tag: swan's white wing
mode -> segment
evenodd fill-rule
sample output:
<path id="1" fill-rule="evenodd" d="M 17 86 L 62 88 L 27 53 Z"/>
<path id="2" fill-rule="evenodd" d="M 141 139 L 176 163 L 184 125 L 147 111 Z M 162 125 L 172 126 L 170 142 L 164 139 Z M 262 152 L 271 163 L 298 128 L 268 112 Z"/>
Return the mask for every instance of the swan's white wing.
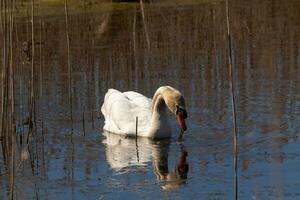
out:
<path id="1" fill-rule="evenodd" d="M 104 130 L 120 134 L 131 135 L 135 135 L 136 129 L 136 117 L 138 117 L 138 132 L 142 133 L 147 131 L 149 127 L 151 114 L 150 110 L 151 104 L 151 100 L 137 93 L 133 92 L 127 92 L 123 93 L 117 90 L 113 89 L 109 89 L 105 96 L 104 102 L 101 110 L 105 118 Z"/>
<path id="2" fill-rule="evenodd" d="M 150 111 L 151 107 L 151 104 L 152 100 L 141 94 L 133 91 L 130 91 L 122 93 L 125 94 L 129 100 L 130 99 L 133 102 L 138 106 L 141 108 L 145 109 L 149 109 Z"/>

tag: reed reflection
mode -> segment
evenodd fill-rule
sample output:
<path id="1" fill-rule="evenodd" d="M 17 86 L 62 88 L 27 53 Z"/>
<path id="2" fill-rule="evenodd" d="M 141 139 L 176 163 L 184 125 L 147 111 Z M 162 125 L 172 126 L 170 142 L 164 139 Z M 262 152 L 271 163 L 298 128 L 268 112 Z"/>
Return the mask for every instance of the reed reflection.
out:
<path id="1" fill-rule="evenodd" d="M 110 167 L 117 172 L 119 172 L 129 167 L 136 166 L 147 166 L 149 162 L 152 162 L 154 174 L 155 174 L 160 185 L 163 190 L 173 190 L 178 188 L 182 185 L 186 183 L 186 181 L 189 169 L 189 165 L 187 161 L 188 153 L 182 145 L 179 158 L 175 165 L 174 169 L 170 171 L 169 160 L 169 148 L 171 143 L 170 139 L 165 139 L 157 141 L 146 138 L 127 138 L 123 136 L 107 132 L 102 133 L 107 138 L 102 142 L 105 144 L 105 148 L 106 160 Z"/>

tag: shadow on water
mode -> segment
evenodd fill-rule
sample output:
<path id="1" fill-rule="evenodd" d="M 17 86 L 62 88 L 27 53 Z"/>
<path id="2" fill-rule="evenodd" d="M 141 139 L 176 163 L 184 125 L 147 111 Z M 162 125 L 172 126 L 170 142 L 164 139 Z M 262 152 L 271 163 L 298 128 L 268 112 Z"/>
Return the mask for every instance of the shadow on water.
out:
<path id="1" fill-rule="evenodd" d="M 0 199 L 7 199 L 13 194 L 14 199 L 147 199 L 151 198 L 204 199 L 231 199 L 233 194 L 232 169 L 232 123 L 227 46 L 225 1 L 220 0 L 208 1 L 144 1 L 142 12 L 140 3 L 108 3 L 96 1 L 68 1 L 68 30 L 69 44 L 67 43 L 64 1 L 53 1 L 50 7 L 47 1 L 35 0 L 34 37 L 32 43 L 31 24 L 31 1 L 15 2 L 13 17 L 9 20 L 10 12 L 1 12 L 0 34 L 1 62 L 1 116 L 11 122 L 4 124 L 7 130 L 14 130 L 11 121 L 15 120 L 15 136 L 9 131 L 4 131 L 10 144 L 16 145 L 5 152 L 1 147 L 0 162 L 0 192 Z M 300 39 L 299 32 L 300 6 L 298 1 L 246 1 L 230 0 L 231 35 L 236 97 L 237 127 L 239 131 L 239 153 L 238 162 L 239 198 L 274 199 L 290 198 L 299 199 L 299 141 L 300 87 L 299 81 Z M 134 90 L 150 97 L 160 85 L 172 85 L 184 94 L 190 114 L 187 123 L 188 131 L 184 136 L 184 148 L 176 143 L 177 134 L 167 141 L 145 141 L 125 140 L 109 145 L 102 134 L 103 118 L 100 111 L 104 95 L 108 88 L 115 88 L 123 91 Z M 31 128 L 35 126 L 30 122 L 31 96 L 34 89 L 36 132 L 26 142 Z M 6 5 L 11 7 L 10 1 L 1 0 L 1 10 Z M 171 133 L 178 133 L 178 128 L 175 121 Z M 34 71 L 31 65 L 34 45 Z M 184 157 L 188 151 L 188 167 Z M 15 157 L 7 155 L 15 151 Z M 13 161 L 7 163 L 5 157 Z M 73 111 L 71 120 L 69 110 Z"/>

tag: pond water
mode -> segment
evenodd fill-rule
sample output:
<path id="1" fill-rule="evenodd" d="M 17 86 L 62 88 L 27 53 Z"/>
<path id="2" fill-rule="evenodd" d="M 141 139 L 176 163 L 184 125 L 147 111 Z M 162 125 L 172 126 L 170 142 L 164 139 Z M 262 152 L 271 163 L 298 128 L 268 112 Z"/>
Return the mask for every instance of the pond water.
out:
<path id="1" fill-rule="evenodd" d="M 225 2 L 220 0 L 180 1 L 145 2 L 143 17 L 139 3 L 102 4 L 87 0 L 77 11 L 71 4 L 68 19 L 70 44 L 69 57 L 72 74 L 71 79 L 72 107 L 69 102 L 69 86 L 68 53 L 64 9 L 63 4 L 51 7 L 54 12 L 38 10 L 35 19 L 35 59 L 36 113 L 37 134 L 32 138 L 30 158 L 16 164 L 14 195 L 16 199 L 201 199 L 233 199 L 233 136 L 231 97 L 229 85 L 228 55 L 227 46 Z M 244 1 L 232 0 L 230 4 L 230 13 L 237 115 L 238 145 L 238 199 L 300 199 L 300 175 L 300 137 L 300 1 Z M 188 130 L 180 144 L 176 141 L 179 131 L 175 118 L 172 128 L 172 138 L 166 140 L 128 139 L 102 132 L 104 120 L 100 110 L 104 95 L 109 87 L 124 91 L 133 90 L 151 97 L 160 85 L 170 85 L 181 91 L 185 97 L 189 116 L 187 122 Z M 28 117 L 31 51 L 30 12 L 27 17 L 19 16 L 15 22 L 14 40 L 17 130 L 19 135 L 29 130 L 23 122 Z M 2 159 L 0 159 L 0 199 L 8 199 L 10 180 Z M 24 152 L 20 146 L 18 152 Z"/>

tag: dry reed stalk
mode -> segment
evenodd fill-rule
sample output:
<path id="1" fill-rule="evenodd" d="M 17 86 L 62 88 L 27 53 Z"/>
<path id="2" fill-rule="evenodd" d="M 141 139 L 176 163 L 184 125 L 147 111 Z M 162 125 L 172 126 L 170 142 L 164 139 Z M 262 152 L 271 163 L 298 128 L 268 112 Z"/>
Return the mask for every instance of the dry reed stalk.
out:
<path id="1" fill-rule="evenodd" d="M 72 82 L 72 68 L 70 62 L 70 43 L 69 32 L 68 15 L 68 0 L 65 0 L 65 29 L 66 33 L 67 51 L 67 63 L 68 67 L 69 91 L 69 102 L 70 110 L 71 128 L 71 136 L 73 133 L 73 108 L 72 101 L 73 97 Z"/>
<path id="2" fill-rule="evenodd" d="M 73 131 L 74 133 L 73 126 L 73 108 L 72 101 L 73 97 L 72 82 L 72 68 L 70 62 L 70 45 L 69 30 L 68 11 L 68 0 L 65 0 L 65 28 L 66 34 L 67 50 L 67 54 L 68 70 L 69 88 L 69 100 L 70 112 L 71 128 L 70 141 L 72 146 L 71 151 L 71 180 L 74 180 L 74 150 Z"/>
<path id="3" fill-rule="evenodd" d="M 237 163 L 238 149 L 237 136 L 236 117 L 235 95 L 234 82 L 234 74 L 232 64 L 232 48 L 231 44 L 232 40 L 231 41 L 230 26 L 230 20 L 229 13 L 230 15 L 229 4 L 228 0 L 226 0 L 226 19 L 227 27 L 228 47 L 228 54 L 229 70 L 230 86 L 231 96 L 232 110 L 233 126 L 234 132 L 233 136 L 234 156 L 233 154 L 234 166 L 234 199 L 238 199 L 238 191 L 237 172 Z"/>

